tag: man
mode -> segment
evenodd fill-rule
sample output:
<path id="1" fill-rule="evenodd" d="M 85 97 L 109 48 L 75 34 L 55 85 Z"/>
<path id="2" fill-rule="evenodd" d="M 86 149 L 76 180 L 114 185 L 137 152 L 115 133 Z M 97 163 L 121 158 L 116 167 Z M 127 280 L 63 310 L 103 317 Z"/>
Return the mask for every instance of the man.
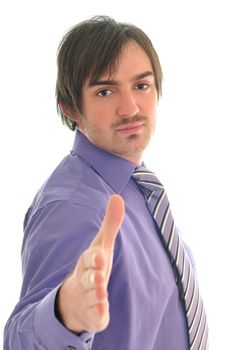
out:
<path id="1" fill-rule="evenodd" d="M 162 72 L 158 57 L 148 37 L 135 26 L 116 22 L 110 18 L 100 16 L 78 24 L 65 35 L 59 49 L 58 58 L 57 103 L 62 119 L 76 134 L 73 150 L 59 165 L 37 194 L 25 217 L 22 252 L 23 268 L 23 282 L 20 300 L 6 325 L 4 349 L 83 349 L 132 350 L 207 349 L 207 332 L 206 319 L 202 319 L 203 307 L 197 306 L 195 314 L 199 318 L 196 328 L 189 320 L 195 294 L 193 287 L 190 282 L 186 291 L 181 282 L 178 264 L 171 256 L 162 239 L 158 219 L 152 217 L 147 202 L 148 190 L 141 187 L 135 177 L 144 173 L 143 154 L 155 129 L 157 101 L 161 94 Z M 183 267 L 182 281 L 185 269 L 189 282 L 193 273 L 189 263 Z M 185 261 L 186 252 L 178 250 L 177 259 Z M 186 295 L 191 290 L 191 306 L 186 308 Z M 151 199 L 156 190 L 148 194 Z"/>

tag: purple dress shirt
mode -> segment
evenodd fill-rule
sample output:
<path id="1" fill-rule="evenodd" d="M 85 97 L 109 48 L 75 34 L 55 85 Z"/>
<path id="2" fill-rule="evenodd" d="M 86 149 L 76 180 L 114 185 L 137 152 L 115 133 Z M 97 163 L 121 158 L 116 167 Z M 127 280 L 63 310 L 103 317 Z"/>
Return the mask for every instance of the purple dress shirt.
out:
<path id="1" fill-rule="evenodd" d="M 97 148 L 81 133 L 77 131 L 73 151 L 62 161 L 37 194 L 25 217 L 22 250 L 23 281 L 20 299 L 6 325 L 4 337 L 4 350 L 50 349 L 61 350 L 69 349 L 86 350 L 187 350 L 187 337 L 186 322 L 173 271 L 159 238 L 154 223 L 148 210 L 143 195 L 132 178 L 135 165 L 128 161 Z M 58 288 L 67 275 L 72 270 L 83 251 L 87 249 L 101 225 L 109 196 L 114 193 L 118 193 L 125 199 L 126 215 L 116 240 L 113 266 L 108 288 L 110 307 L 110 323 L 106 330 L 93 334 L 88 332 L 78 336 L 66 329 L 55 316 L 55 300 Z"/>

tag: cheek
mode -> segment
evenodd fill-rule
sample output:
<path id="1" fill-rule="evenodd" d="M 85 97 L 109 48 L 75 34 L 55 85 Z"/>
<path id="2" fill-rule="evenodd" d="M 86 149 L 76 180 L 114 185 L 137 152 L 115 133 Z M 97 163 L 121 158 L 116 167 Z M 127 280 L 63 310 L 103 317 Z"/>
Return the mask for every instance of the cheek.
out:
<path id="1" fill-rule="evenodd" d="M 89 119 L 91 119 L 91 123 L 97 126 L 97 127 L 101 127 L 103 128 L 107 127 L 111 124 L 112 120 L 112 111 L 106 106 L 100 107 L 100 105 L 98 109 L 97 107 L 93 109 L 92 108 L 91 114 Z"/>
<path id="2" fill-rule="evenodd" d="M 155 104 L 152 103 L 152 104 L 146 106 L 146 114 L 149 119 L 154 120 L 156 119 L 156 113 L 157 109 Z"/>
<path id="3" fill-rule="evenodd" d="M 157 102 L 156 96 L 154 94 L 150 94 L 148 95 L 140 101 L 140 105 L 146 113 L 150 115 L 151 114 L 156 112 Z"/>

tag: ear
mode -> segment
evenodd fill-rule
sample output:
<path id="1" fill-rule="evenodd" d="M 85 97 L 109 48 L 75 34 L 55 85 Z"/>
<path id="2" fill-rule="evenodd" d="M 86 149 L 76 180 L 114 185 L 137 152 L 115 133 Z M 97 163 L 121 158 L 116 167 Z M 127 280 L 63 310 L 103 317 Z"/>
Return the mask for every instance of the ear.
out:
<path id="1" fill-rule="evenodd" d="M 73 121 L 74 121 L 78 124 L 79 124 L 81 117 L 81 113 L 79 111 L 73 110 L 66 106 L 63 102 L 59 102 L 59 107 L 63 114 L 68 118 Z"/>

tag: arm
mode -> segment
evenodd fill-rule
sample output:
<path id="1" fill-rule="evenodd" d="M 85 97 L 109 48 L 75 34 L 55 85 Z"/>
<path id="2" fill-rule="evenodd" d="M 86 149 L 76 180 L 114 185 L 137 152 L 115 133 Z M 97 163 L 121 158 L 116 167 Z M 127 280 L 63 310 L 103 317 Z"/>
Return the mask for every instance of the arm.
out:
<path id="1" fill-rule="evenodd" d="M 66 349 L 67 345 L 75 345 L 78 350 L 84 348 L 80 339 L 71 332 L 66 329 L 56 320 L 54 309 L 56 293 L 57 288 L 74 268 L 76 262 L 81 254 L 88 246 L 96 233 L 101 222 L 101 215 L 92 209 L 75 204 L 68 201 L 59 201 L 48 204 L 47 206 L 28 214 L 26 218 L 22 251 L 22 258 L 23 280 L 20 301 L 16 306 L 5 328 L 4 343 L 4 350 L 45 349 L 62 348 Z"/>
<path id="2" fill-rule="evenodd" d="M 80 322 L 82 317 L 77 313 L 81 309 L 86 314 L 83 304 L 84 298 L 78 294 L 72 295 L 68 286 L 73 290 L 73 285 L 70 280 L 78 286 L 77 290 L 83 294 L 83 285 L 78 279 L 75 272 L 85 269 L 79 261 L 83 261 L 81 254 L 86 251 L 101 224 L 100 215 L 91 209 L 64 202 L 58 202 L 49 205 L 30 218 L 26 226 L 22 252 L 24 277 L 20 301 L 11 316 L 5 328 L 5 338 L 4 349 L 14 349 L 20 350 L 28 348 L 34 349 L 67 348 L 71 346 L 77 349 L 90 349 L 93 337 L 92 333 L 84 333 L 79 337 L 73 333 L 84 330 L 91 330 L 88 319 L 84 321 L 85 329 Z M 58 320 L 55 315 L 55 302 L 58 289 L 61 285 L 58 302 L 64 326 Z M 102 236 L 100 231 L 90 249 L 96 250 L 98 243 Z M 74 309 L 76 318 L 71 315 L 65 314 L 66 306 L 68 311 Z M 65 279 L 69 271 L 73 271 L 69 278 Z M 73 306 L 69 307 L 69 300 L 73 300 Z M 99 316 L 105 318 L 107 311 Z M 89 257 L 86 261 L 93 261 Z M 99 324 L 99 317 L 95 322 Z M 100 319 L 101 329 L 103 325 Z M 105 260 L 103 266 L 107 265 Z M 74 324 L 70 320 L 70 316 Z"/>
<path id="3" fill-rule="evenodd" d="M 91 347 L 92 334 L 84 334 L 83 336 L 79 337 L 69 331 L 64 327 L 61 324 L 56 318 L 54 312 L 54 305 L 57 289 L 57 288 L 49 292 L 44 297 L 41 293 L 41 298 L 40 300 L 24 306 L 21 311 L 17 313 L 17 308 L 6 325 L 4 343 L 4 350 L 16 350 L 35 349 L 39 350 L 62 349 L 68 349 L 68 346 L 73 346 L 73 349 L 84 350 L 90 349 Z"/>

